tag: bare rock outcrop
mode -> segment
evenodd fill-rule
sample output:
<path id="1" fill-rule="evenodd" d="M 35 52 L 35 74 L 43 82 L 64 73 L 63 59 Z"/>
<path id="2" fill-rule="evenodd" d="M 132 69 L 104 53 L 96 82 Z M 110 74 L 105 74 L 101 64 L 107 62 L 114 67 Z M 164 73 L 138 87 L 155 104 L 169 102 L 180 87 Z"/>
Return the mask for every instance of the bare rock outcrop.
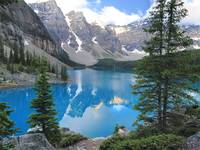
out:
<path id="1" fill-rule="evenodd" d="M 6 144 L 11 144 L 15 147 L 11 150 L 55 150 L 55 148 L 48 142 L 46 138 L 43 134 L 38 133 L 36 134 L 28 134 L 21 136 L 8 139 L 5 139 L 4 142 Z"/>

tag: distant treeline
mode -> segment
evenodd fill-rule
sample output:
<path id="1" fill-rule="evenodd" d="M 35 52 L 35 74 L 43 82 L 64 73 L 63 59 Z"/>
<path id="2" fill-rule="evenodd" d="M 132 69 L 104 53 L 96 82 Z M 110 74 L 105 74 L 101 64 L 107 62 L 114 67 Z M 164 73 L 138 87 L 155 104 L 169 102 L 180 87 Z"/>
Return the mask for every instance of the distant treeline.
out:
<path id="1" fill-rule="evenodd" d="M 98 63 L 91 67 L 94 69 L 101 70 L 122 71 L 125 72 L 132 72 L 136 66 L 139 61 L 140 63 L 140 60 L 134 61 L 118 61 L 111 59 L 100 59 Z M 195 64 L 199 64 L 200 66 L 200 50 L 188 50 L 186 51 L 178 52 L 175 54 L 173 55 L 181 55 L 182 57 L 186 57 L 190 56 L 190 59 L 188 59 L 188 63 Z"/>

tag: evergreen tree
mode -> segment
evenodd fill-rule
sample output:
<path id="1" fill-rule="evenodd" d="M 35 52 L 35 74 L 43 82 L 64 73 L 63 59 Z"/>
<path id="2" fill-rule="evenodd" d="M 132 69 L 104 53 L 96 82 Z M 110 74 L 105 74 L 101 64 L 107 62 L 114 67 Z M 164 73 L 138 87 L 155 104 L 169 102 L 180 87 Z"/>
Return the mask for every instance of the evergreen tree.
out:
<path id="1" fill-rule="evenodd" d="M 174 65 L 176 65 L 176 63 L 180 64 L 179 68 L 185 68 L 179 61 L 181 60 L 177 59 L 171 59 L 171 56 L 172 58 L 174 52 L 177 52 L 178 48 L 184 48 L 192 44 L 192 40 L 187 36 L 185 36 L 185 31 L 183 31 L 180 27 L 180 22 L 183 18 L 187 16 L 187 11 L 184 7 L 184 2 L 181 0 L 169 0 L 166 6 L 166 25 L 166 55 L 165 60 L 167 60 L 163 63 L 165 64 L 163 72 L 163 77 L 164 81 L 163 86 L 163 125 L 165 129 L 167 125 L 167 112 L 168 106 L 170 102 L 170 98 L 173 94 L 174 93 L 170 94 L 172 91 L 179 94 L 179 102 L 183 98 L 187 99 L 188 95 L 191 98 L 187 100 L 189 100 L 193 99 L 186 93 L 189 91 L 185 92 L 183 91 L 190 87 L 192 88 L 191 85 L 186 83 L 190 82 L 190 78 L 184 77 L 191 73 L 188 70 L 184 76 L 181 74 L 182 70 L 176 71 L 178 70 L 174 70 Z M 187 80 L 187 81 L 182 82 L 181 78 Z M 183 65 L 187 65 L 187 63 L 183 63 Z M 181 82 L 183 84 L 180 89 Z M 173 101 L 176 101 L 176 98 L 174 98 Z M 176 83 L 176 81 L 177 80 L 180 82 Z M 181 91 L 183 93 L 179 93 Z M 177 54 L 176 57 L 178 57 Z"/>
<path id="2" fill-rule="evenodd" d="M 30 58 L 31 60 L 29 52 L 27 50 L 25 56 L 26 54 L 25 58 L 26 56 L 25 61 L 26 59 L 26 65 L 30 66 L 28 65 L 30 65 L 30 60 L 31 62 Z"/>
<path id="3" fill-rule="evenodd" d="M 147 41 L 145 47 L 142 48 L 150 55 L 149 58 L 145 58 L 144 60 L 140 62 L 136 69 L 136 74 L 138 75 L 137 79 L 137 83 L 134 87 L 134 93 L 137 94 L 141 94 L 140 103 L 134 107 L 141 112 L 141 114 L 138 119 L 138 121 L 143 120 L 148 120 L 146 121 L 152 120 L 146 115 L 150 112 L 155 112 L 154 116 L 156 116 L 156 121 L 158 125 L 159 130 L 163 129 L 162 128 L 162 91 L 161 74 L 161 70 L 159 61 L 158 57 L 154 62 L 154 57 L 157 56 L 161 56 L 164 54 L 165 44 L 165 35 L 166 29 L 165 31 L 166 26 L 165 22 L 166 16 L 165 10 L 166 0 L 156 0 L 156 4 L 150 13 L 150 17 L 147 19 L 148 23 L 148 27 L 143 30 L 151 35 L 151 40 Z M 148 101 L 148 105 L 146 105 L 147 103 Z"/>
<path id="4" fill-rule="evenodd" d="M 18 63 L 17 64 L 20 62 L 19 49 L 17 45 L 15 43 L 13 49 L 14 53 L 13 57 L 14 63 Z"/>
<path id="5" fill-rule="evenodd" d="M 13 52 L 14 51 L 10 50 L 9 58 L 7 66 L 7 68 L 13 75 L 14 71 L 14 57 Z"/>
<path id="6" fill-rule="evenodd" d="M 67 73 L 67 69 L 66 66 L 62 66 L 61 69 L 61 78 L 63 81 L 67 81 L 68 79 Z"/>
<path id="7" fill-rule="evenodd" d="M 24 50 L 25 49 L 21 48 L 19 54 L 20 52 L 20 64 L 21 62 L 24 66 L 25 64 L 25 55 Z"/>
<path id="8" fill-rule="evenodd" d="M 35 109 L 35 112 L 32 114 L 31 115 L 29 119 L 29 123 L 30 123 L 32 128 L 37 127 L 41 128 L 42 131 L 50 142 L 54 145 L 55 145 L 59 142 L 60 138 L 60 134 L 58 124 L 56 118 L 56 112 L 55 107 L 51 93 L 51 88 L 48 82 L 48 76 L 46 73 L 47 68 L 45 67 L 41 67 L 40 72 L 38 76 L 38 78 L 36 82 L 35 89 L 37 93 L 37 98 L 33 100 L 32 99 L 31 107 Z M 45 65 L 43 64 L 42 66 L 46 66 L 46 62 Z"/>
<path id="9" fill-rule="evenodd" d="M 5 64 L 8 64 L 8 55 L 6 50 L 4 53 L 4 60 L 3 60 Z"/>
<path id="10" fill-rule="evenodd" d="M 144 31 L 151 34 L 152 36 L 150 40 L 146 42 L 146 47 L 145 45 L 144 50 L 152 56 L 153 55 L 162 55 L 163 53 L 164 45 L 165 27 L 165 22 L 164 22 L 166 17 L 165 14 L 165 10 L 166 0 L 156 0 L 156 5 L 150 13 L 150 15 L 147 21 L 149 25 L 148 27 L 144 29 Z"/>
<path id="11" fill-rule="evenodd" d="M 0 149 L 2 150 L 6 150 L 10 149 L 12 145 L 3 145 L 2 141 L 4 137 L 5 138 L 11 136 L 15 134 L 17 130 L 14 127 L 14 122 L 9 119 L 9 116 L 12 111 L 10 111 L 8 106 L 4 103 L 0 103 Z"/>
<path id="12" fill-rule="evenodd" d="M 0 5 L 6 5 L 16 2 L 18 2 L 18 0 L 0 0 Z"/>
<path id="13" fill-rule="evenodd" d="M 3 62 L 4 58 L 4 51 L 3 42 L 1 38 L 0 41 L 0 62 Z"/>
<path id="14" fill-rule="evenodd" d="M 187 9 L 184 8 L 184 2 L 181 0 L 170 0 L 166 5 L 166 53 L 169 54 L 175 52 L 177 52 L 177 48 L 184 48 L 191 45 L 193 41 L 191 40 L 189 36 L 185 36 L 185 32 L 182 28 L 181 30 L 180 24 L 181 20 L 185 18 L 187 15 Z"/>
<path id="15" fill-rule="evenodd" d="M 167 124 L 168 117 L 167 113 L 175 109 L 179 109 L 181 105 L 186 105 L 195 104 L 195 99 L 189 94 L 194 92 L 195 93 L 200 91 L 196 88 L 192 84 L 199 80 L 198 74 L 196 74 L 188 62 L 193 58 L 184 56 L 184 52 L 177 52 L 178 48 L 184 48 L 190 45 L 192 40 L 188 37 L 184 35 L 184 31 L 180 28 L 179 24 L 181 20 L 186 16 L 187 12 L 183 7 L 184 3 L 180 0 L 172 0 L 168 1 L 165 5 L 161 5 L 162 1 L 158 0 L 156 8 L 162 10 L 164 16 L 160 23 L 164 27 L 161 35 L 160 29 L 161 25 L 158 25 L 157 16 L 161 16 L 155 10 L 151 13 L 153 16 L 150 23 L 149 27 L 145 31 L 149 32 L 152 36 L 149 42 L 147 42 L 145 49 L 150 55 L 140 62 L 140 63 L 136 68 L 137 79 L 136 83 L 133 87 L 136 94 L 141 94 L 140 98 L 140 102 L 134 107 L 141 112 L 141 114 L 138 119 L 138 122 L 143 121 L 147 124 L 158 124 L 158 130 L 166 132 L 167 128 Z"/>

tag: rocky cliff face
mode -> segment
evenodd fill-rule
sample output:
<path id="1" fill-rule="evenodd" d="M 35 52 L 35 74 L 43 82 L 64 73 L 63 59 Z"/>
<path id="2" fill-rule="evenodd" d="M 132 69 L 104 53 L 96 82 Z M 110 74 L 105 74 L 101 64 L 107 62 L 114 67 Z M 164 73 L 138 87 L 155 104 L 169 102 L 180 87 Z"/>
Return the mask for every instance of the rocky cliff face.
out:
<path id="1" fill-rule="evenodd" d="M 137 50 L 141 50 L 141 46 L 143 45 L 145 40 L 149 40 L 148 39 L 150 36 L 142 30 L 147 26 L 147 22 L 143 21 L 137 21 L 133 23 L 126 26 L 118 26 L 110 25 L 109 28 L 111 28 L 115 33 L 116 37 L 118 37 L 120 41 L 125 48 L 125 49 L 129 51 L 133 51 L 137 49 Z"/>
<path id="2" fill-rule="evenodd" d="M 15 147 L 11 149 L 14 150 L 55 150 L 55 148 L 47 141 L 46 137 L 42 134 L 38 134 L 40 133 L 36 134 L 28 134 L 18 137 L 8 139 L 4 139 L 3 143 L 6 144 L 10 144 L 14 146 Z"/>
<path id="3" fill-rule="evenodd" d="M 71 36 L 69 32 L 69 28 L 67 24 L 66 25 L 65 17 L 60 9 L 61 8 L 58 8 L 55 1 L 53 0 L 51 0 L 44 3 L 40 3 L 40 5 L 34 4 L 32 4 L 30 5 L 34 11 L 40 18 L 43 22 L 46 27 L 51 35 L 51 36 L 56 42 L 61 44 L 62 40 L 63 41 L 67 42 L 69 37 L 70 36 Z"/>
<path id="4" fill-rule="evenodd" d="M 142 46 L 146 40 L 147 41 L 150 37 L 150 35 L 144 32 L 143 28 L 144 28 L 148 25 L 145 19 L 141 21 L 137 21 L 125 26 L 116 26 L 112 25 L 108 26 L 115 32 L 116 37 L 118 37 L 120 41 L 128 51 L 132 51 L 136 49 L 137 49 L 141 51 L 142 50 Z M 196 25 L 183 25 L 182 27 L 185 31 L 186 29 L 186 35 L 190 36 L 194 41 L 194 44 L 190 47 L 196 49 L 200 49 L 200 26 Z"/>
<path id="5" fill-rule="evenodd" d="M 59 60 L 63 61 L 63 62 L 67 63 L 67 54 L 63 54 L 59 47 L 51 36 L 43 24 L 40 19 L 28 5 L 23 1 L 19 1 L 18 3 L 12 3 L 11 5 L 5 6 L 0 6 L 0 39 L 3 44 L 7 54 L 8 55 L 10 50 L 21 49 L 25 49 L 23 50 L 28 51 L 33 54 L 46 57 L 53 64 L 62 64 Z"/>
<path id="6" fill-rule="evenodd" d="M 27 6 L 25 2 L 21 1 L 20 2 L 10 5 L 6 7 L 0 7 L 1 23 L 1 37 L 2 37 L 4 41 L 12 37 L 20 38 L 21 43 L 17 43 L 22 45 L 17 46 L 23 46 L 23 44 L 22 40 L 26 41 L 24 40 L 27 38 L 31 42 L 37 46 L 52 54 L 53 55 L 57 55 L 55 49 L 56 51 L 56 46 L 46 29 L 43 25 L 40 20 L 34 12 Z M 15 42 L 11 40 L 10 42 Z"/>

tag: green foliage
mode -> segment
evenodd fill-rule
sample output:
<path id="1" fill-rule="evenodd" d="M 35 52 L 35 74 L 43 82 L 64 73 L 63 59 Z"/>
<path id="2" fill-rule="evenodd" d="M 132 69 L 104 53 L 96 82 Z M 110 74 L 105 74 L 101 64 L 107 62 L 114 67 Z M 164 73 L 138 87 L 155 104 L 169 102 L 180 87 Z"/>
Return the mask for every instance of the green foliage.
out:
<path id="1" fill-rule="evenodd" d="M 11 148 L 13 146 L 11 145 L 3 145 L 2 142 L 3 138 L 8 137 L 15 134 L 17 130 L 14 127 L 15 123 L 11 120 L 10 121 L 9 116 L 12 111 L 8 109 L 11 108 L 4 103 L 0 103 L 0 149 L 3 150 L 7 150 Z"/>
<path id="2" fill-rule="evenodd" d="M 166 34 L 165 38 L 166 48 L 166 52 L 167 54 L 172 53 L 177 51 L 177 48 L 182 47 L 186 47 L 192 44 L 193 43 L 192 38 L 191 40 L 189 36 L 185 36 L 185 31 L 181 29 L 180 25 L 179 24 L 187 15 L 187 9 L 184 8 L 184 2 L 181 0 L 171 0 L 166 3 Z"/>
<path id="3" fill-rule="evenodd" d="M 151 55 L 161 55 L 163 54 L 164 44 L 164 40 L 165 28 L 166 28 L 164 20 L 166 20 L 165 10 L 166 0 L 156 0 L 156 4 L 153 8 L 148 19 L 149 25 L 148 27 L 144 29 L 144 31 L 149 33 L 152 35 L 153 35 L 150 40 L 146 42 L 146 46 L 142 48 Z"/>
<path id="4" fill-rule="evenodd" d="M 66 134 L 68 135 L 63 135 L 61 141 L 60 140 L 60 145 L 63 149 L 64 148 L 77 143 L 78 142 L 83 141 L 81 140 L 86 140 L 87 138 L 79 134 Z"/>
<path id="5" fill-rule="evenodd" d="M 19 0 L 0 0 L 0 5 L 7 5 L 18 1 Z"/>
<path id="6" fill-rule="evenodd" d="M 195 106 L 191 106 L 187 107 L 185 112 L 184 113 L 184 118 L 182 117 L 177 117 L 172 120 L 173 122 L 178 120 L 180 125 L 175 125 L 173 130 L 175 131 L 175 134 L 186 137 L 188 137 L 195 134 L 196 133 L 200 131 L 200 107 L 197 105 L 193 105 Z M 183 113 L 180 114 L 183 115 Z M 175 116 L 174 114 L 173 116 Z"/>
<path id="7" fill-rule="evenodd" d="M 46 73 L 46 63 L 44 63 L 41 68 L 36 82 L 35 89 L 37 93 L 37 98 L 32 100 L 31 104 L 31 108 L 34 108 L 35 110 L 36 111 L 32 114 L 31 115 L 28 122 L 30 123 L 31 127 L 40 127 L 47 138 L 53 145 L 56 145 L 60 140 L 60 133 L 56 117 L 56 112 L 51 93 L 51 88 L 48 82 L 48 76 Z"/>
<path id="8" fill-rule="evenodd" d="M 122 136 L 114 135 L 113 137 L 106 139 L 108 140 L 103 141 L 103 142 L 100 147 L 100 150 L 119 150 L 115 148 L 117 148 L 119 143 L 123 141 L 128 140 L 121 137 Z"/>
<path id="9" fill-rule="evenodd" d="M 98 63 L 93 66 L 92 67 L 92 68 L 100 70 L 118 71 L 126 72 L 130 72 L 133 71 L 129 69 L 131 68 L 134 68 L 138 61 L 118 61 L 111 59 L 100 59 Z"/>
<path id="10" fill-rule="evenodd" d="M 63 81 L 67 81 L 68 79 L 67 73 L 67 69 L 66 66 L 62 66 L 61 69 L 61 78 Z"/>
<path id="11" fill-rule="evenodd" d="M 184 142 L 184 138 L 171 134 L 163 134 L 161 135 L 151 136 L 146 138 L 134 139 L 122 139 L 119 137 L 113 137 L 108 139 L 104 141 L 100 147 L 100 150 L 176 150 L 182 147 L 182 146 Z"/>
<path id="12" fill-rule="evenodd" d="M 139 104 L 135 105 L 135 109 L 139 110 L 140 114 L 137 121 L 134 123 L 137 125 L 144 124 L 144 126 L 149 126 L 149 124 L 155 126 L 162 132 L 167 132 L 169 125 L 170 118 L 167 114 L 176 108 L 177 109 L 183 105 L 192 105 L 196 103 L 196 101 L 190 93 L 200 93 L 199 89 L 193 86 L 194 83 L 200 80 L 199 75 L 199 66 L 194 63 L 190 53 L 184 52 L 178 53 L 177 49 L 181 47 L 186 47 L 190 45 L 192 41 L 189 37 L 185 36 L 184 31 L 180 28 L 179 23 L 187 14 L 187 10 L 183 6 L 184 3 L 180 0 L 171 0 L 167 1 L 163 0 L 157 0 L 155 6 L 153 10 L 150 14 L 149 21 L 149 26 L 144 30 L 152 35 L 150 40 L 146 44 L 144 50 L 149 53 L 150 56 L 148 56 L 138 63 L 135 70 L 136 76 L 136 83 L 133 87 L 133 94 L 140 94 L 140 99 Z"/>
<path id="13" fill-rule="evenodd" d="M 200 106 L 198 105 L 193 105 L 195 106 L 188 107 L 186 111 L 186 115 L 188 115 L 195 119 L 200 119 Z"/>

